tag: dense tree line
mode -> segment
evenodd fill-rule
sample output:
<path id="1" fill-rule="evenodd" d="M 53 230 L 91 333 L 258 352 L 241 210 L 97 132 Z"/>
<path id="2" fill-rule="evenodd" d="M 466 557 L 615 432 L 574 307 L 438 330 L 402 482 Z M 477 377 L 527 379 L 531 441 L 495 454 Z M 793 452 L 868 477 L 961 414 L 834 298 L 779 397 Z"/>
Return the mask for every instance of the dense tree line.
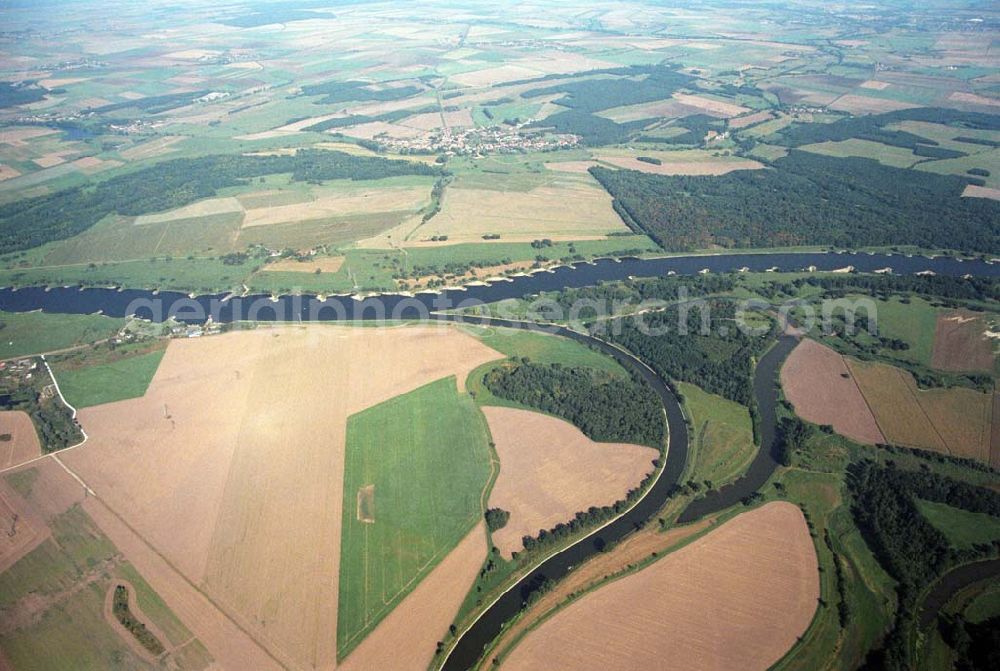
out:
<path id="1" fill-rule="evenodd" d="M 796 279 L 786 284 L 777 283 L 772 286 L 780 289 L 783 285 L 787 293 L 794 293 L 803 286 L 823 287 L 827 296 L 841 296 L 852 293 L 862 293 L 884 298 L 896 293 L 911 293 L 957 300 L 1000 300 L 1000 278 L 976 277 L 963 278 L 940 275 L 929 276 L 881 274 L 851 274 L 833 276 L 812 276 Z"/>
<path id="2" fill-rule="evenodd" d="M 102 114 L 125 109 L 136 108 L 151 114 L 159 113 L 187 105 L 212 92 L 208 90 L 198 90 L 200 91 L 166 94 L 147 97 L 104 105 L 90 109 L 91 112 Z"/>
<path id="3" fill-rule="evenodd" d="M 414 114 L 437 111 L 437 107 L 425 107 L 427 108 L 396 110 L 373 116 L 365 115 L 350 115 L 343 117 L 328 119 L 305 128 L 306 131 L 319 132 L 365 123 L 378 122 L 393 123 Z"/>
<path id="4" fill-rule="evenodd" d="M 650 386 L 642 378 L 618 376 L 591 368 L 565 366 L 558 364 L 537 364 L 522 358 L 494 368 L 485 374 L 483 384 L 496 396 L 566 419 L 595 441 L 634 443 L 648 445 L 661 449 L 665 433 L 665 421 L 659 400 Z"/>
<path id="5" fill-rule="evenodd" d="M 293 156 L 267 156 L 221 155 L 170 160 L 89 186 L 83 186 L 0 205 L 0 253 L 22 250 L 55 240 L 68 238 L 89 228 L 106 216 L 115 213 L 126 216 L 134 216 L 176 208 L 216 194 L 219 189 L 240 185 L 250 178 L 271 174 L 290 173 L 295 181 L 320 182 L 333 179 L 367 180 L 406 175 L 439 175 L 441 169 L 419 163 L 353 155 L 341 152 L 318 150 L 300 150 Z"/>
<path id="6" fill-rule="evenodd" d="M 578 79 L 528 91 L 521 95 L 526 99 L 561 93 L 565 95 L 555 101 L 560 105 L 584 112 L 596 112 L 616 107 L 659 100 L 670 97 L 675 91 L 691 84 L 694 78 L 669 66 L 658 65 L 654 66 L 636 66 L 606 70 L 601 72 L 623 76 L 615 78 L 598 78 Z"/>
<path id="7" fill-rule="evenodd" d="M 1000 616 L 993 617 L 977 623 L 967 621 L 960 615 L 943 615 L 939 629 L 945 642 L 954 650 L 956 658 L 953 668 L 957 671 L 993 671 L 1000 668 Z"/>
<path id="8" fill-rule="evenodd" d="M 379 88 L 372 88 L 371 82 L 357 81 L 331 81 L 302 87 L 302 94 L 308 96 L 325 95 L 319 102 L 323 104 L 336 104 L 346 102 L 375 101 L 384 102 L 404 99 L 420 93 L 423 89 L 414 85 L 391 88 L 387 87 Z"/>
<path id="9" fill-rule="evenodd" d="M 803 421 L 795 416 L 790 417 L 783 417 L 779 422 L 776 433 L 776 459 L 782 466 L 791 466 L 793 452 L 805 447 L 810 438 L 816 433 L 813 425 Z"/>
<path id="10" fill-rule="evenodd" d="M 601 116 L 577 109 L 570 109 L 552 115 L 530 124 L 528 128 L 540 128 L 551 129 L 555 132 L 578 135 L 583 143 L 590 146 L 596 146 L 621 143 L 627 140 L 631 132 L 646 125 L 646 121 L 637 121 L 620 124 Z"/>
<path id="11" fill-rule="evenodd" d="M 916 498 L 942 503 L 968 511 L 1000 516 L 1000 493 L 924 470 L 913 471 L 896 468 L 892 463 L 881 465 L 869 460 L 863 460 L 849 466 L 847 483 L 852 496 L 851 512 L 865 540 L 886 572 L 896 580 L 899 599 L 896 623 L 881 648 L 869 657 L 867 668 L 906 669 L 913 663 L 905 632 L 914 620 L 920 594 L 930 583 L 955 564 L 975 560 L 988 554 L 993 548 L 980 546 L 971 550 L 959 550 L 952 547 L 946 537 L 921 514 L 916 504 Z"/>
<path id="12" fill-rule="evenodd" d="M 795 150 L 773 163 L 773 170 L 735 171 L 723 176 L 663 176 L 627 170 L 613 170 L 597 166 L 589 170 L 641 228 L 668 250 L 681 251 L 719 245 L 726 247 L 759 247 L 816 244 L 829 244 L 846 247 L 910 244 L 926 248 L 942 248 L 994 252 L 1000 248 L 1000 201 L 960 197 L 969 179 L 889 167 L 869 159 L 829 157 Z"/>
<path id="13" fill-rule="evenodd" d="M 886 130 L 887 125 L 909 120 L 951 125 L 965 128 L 981 130 L 1000 130 L 1000 116 L 942 108 L 913 108 L 880 114 L 846 117 L 830 124 L 810 123 L 797 123 L 781 131 L 778 143 L 792 147 L 828 141 L 841 141 L 853 138 L 865 139 L 913 150 L 917 145 L 938 145 L 936 141 L 903 131 Z"/>
<path id="14" fill-rule="evenodd" d="M 4 108 L 28 104 L 42 100 L 49 91 L 33 83 L 21 82 L 17 83 L 7 82 L 0 82 L 0 108 Z M 63 89 L 54 89 L 51 93 L 58 93 L 63 92 Z"/>
<path id="15" fill-rule="evenodd" d="M 485 520 L 487 527 L 490 532 L 496 531 L 506 526 L 509 520 L 510 512 L 500 508 L 488 508 L 485 513 Z"/>
<path id="16" fill-rule="evenodd" d="M 691 382 L 710 392 L 749 406 L 752 398 L 752 378 L 755 359 L 761 355 L 769 342 L 766 337 L 748 334 L 736 327 L 735 318 L 736 307 L 732 302 L 708 299 L 703 306 L 682 304 L 669 306 L 664 310 L 643 315 L 641 323 L 631 316 L 594 324 L 591 331 L 596 335 L 605 337 L 637 355 L 664 378 Z"/>
<path id="17" fill-rule="evenodd" d="M 144 648 L 154 655 L 161 655 L 165 649 L 162 643 L 131 611 L 129 605 L 129 595 L 128 588 L 123 585 L 117 585 L 114 590 L 112 611 L 118 620 L 139 642 Z"/>
<path id="18" fill-rule="evenodd" d="M 579 135 L 585 144 L 593 146 L 622 143 L 627 140 L 630 134 L 648 124 L 648 119 L 620 124 L 595 114 L 599 111 L 621 106 L 653 101 L 669 97 L 673 92 L 690 84 L 694 78 L 669 66 L 658 65 L 616 68 L 585 73 L 589 76 L 594 74 L 617 75 L 613 77 L 579 79 L 530 90 L 521 95 L 527 99 L 560 93 L 565 94 L 555 101 L 568 110 L 550 116 L 533 124 L 532 127 L 552 128 L 557 132 Z"/>

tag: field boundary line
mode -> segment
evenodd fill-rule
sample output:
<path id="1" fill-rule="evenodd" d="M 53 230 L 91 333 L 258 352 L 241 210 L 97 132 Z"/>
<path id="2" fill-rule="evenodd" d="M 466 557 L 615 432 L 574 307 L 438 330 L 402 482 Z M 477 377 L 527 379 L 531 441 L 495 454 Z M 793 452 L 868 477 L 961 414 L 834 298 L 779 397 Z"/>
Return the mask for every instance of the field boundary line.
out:
<path id="1" fill-rule="evenodd" d="M 889 440 L 885 431 L 880 424 L 872 406 L 857 380 L 857 377 L 854 369 L 850 364 L 847 357 L 841 354 L 840 358 L 850 374 L 850 378 L 871 415 L 874 422 L 884 440 L 888 443 Z"/>

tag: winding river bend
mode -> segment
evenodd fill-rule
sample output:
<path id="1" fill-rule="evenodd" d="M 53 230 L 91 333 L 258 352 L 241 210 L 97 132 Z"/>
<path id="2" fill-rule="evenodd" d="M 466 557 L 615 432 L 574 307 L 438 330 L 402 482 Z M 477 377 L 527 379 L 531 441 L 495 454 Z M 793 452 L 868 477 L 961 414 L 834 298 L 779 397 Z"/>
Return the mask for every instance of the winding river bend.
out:
<path id="1" fill-rule="evenodd" d="M 237 297 L 218 295 L 191 297 L 181 293 L 107 289 L 53 288 L 0 289 L 0 310 L 18 312 L 41 310 L 54 313 L 87 314 L 98 312 L 119 318 L 133 314 L 160 321 L 169 317 L 188 322 L 249 320 L 262 321 L 329 321 L 388 318 L 399 319 L 428 318 L 521 329 L 538 327 L 529 323 L 438 314 L 433 312 L 475 303 L 486 303 L 549 291 L 588 286 L 607 281 L 674 274 L 691 275 L 701 272 L 764 271 L 833 270 L 851 267 L 864 273 L 890 269 L 896 274 L 931 273 L 952 276 L 1000 277 L 1000 265 L 982 261 L 961 261 L 953 258 L 854 253 L 765 253 L 612 260 L 581 263 L 486 285 L 413 296 L 387 295 L 360 299 L 346 295 L 321 299 L 312 295 L 272 297 L 260 295 Z M 599 349 L 644 378 L 658 395 L 665 410 L 669 429 L 668 449 L 661 471 L 643 496 L 622 516 L 546 560 L 493 603 L 458 640 L 444 664 L 446 671 L 459 671 L 472 667 L 506 622 L 519 611 L 528 595 L 546 580 L 559 579 L 584 560 L 646 523 L 662 506 L 683 474 L 688 452 L 688 429 L 678 400 L 663 379 L 636 357 L 599 339 L 560 327 L 546 327 L 546 330 Z M 679 521 L 690 521 L 733 505 L 762 486 L 775 470 L 774 440 L 777 371 L 797 339 L 782 335 L 756 366 L 753 391 L 761 416 L 761 448 L 748 470 L 739 480 L 690 504 L 682 513 Z"/>

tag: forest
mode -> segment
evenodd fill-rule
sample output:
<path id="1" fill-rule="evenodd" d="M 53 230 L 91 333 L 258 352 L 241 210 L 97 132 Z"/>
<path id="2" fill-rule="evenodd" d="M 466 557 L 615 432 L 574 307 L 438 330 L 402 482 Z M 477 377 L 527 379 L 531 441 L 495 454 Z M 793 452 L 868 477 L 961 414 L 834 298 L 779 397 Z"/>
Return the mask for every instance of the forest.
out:
<path id="1" fill-rule="evenodd" d="M 888 113 L 847 117 L 829 124 L 811 123 L 796 123 L 781 132 L 779 143 L 791 147 L 828 141 L 841 141 L 853 138 L 864 139 L 913 150 L 919 145 L 938 145 L 935 141 L 908 132 L 887 130 L 885 126 L 903 121 L 918 121 L 942 124 L 980 130 L 1000 130 L 1000 116 L 942 108 L 913 108 Z"/>
<path id="2" fill-rule="evenodd" d="M 441 169 L 419 163 L 353 155 L 335 151 L 315 150 L 300 150 L 293 156 L 219 155 L 169 160 L 144 169 L 114 177 L 92 186 L 83 186 L 0 205 L 0 253 L 12 252 L 71 237 L 89 228 L 109 214 L 136 216 L 180 207 L 198 200 L 214 196 L 222 188 L 236 186 L 251 178 L 272 174 L 290 173 L 293 180 L 315 183 L 335 179 L 369 180 L 404 175 L 439 175 Z"/>
<path id="3" fill-rule="evenodd" d="M 4 108 L 33 103 L 44 99 L 46 95 L 49 91 L 39 86 L 23 82 L 0 82 L 0 108 Z M 52 93 L 58 93 L 62 90 L 53 90 Z"/>
<path id="4" fill-rule="evenodd" d="M 906 244 L 932 249 L 952 249 L 959 245 L 961 251 L 993 252 L 1000 248 L 1000 202 L 987 199 L 960 197 L 969 179 L 884 166 L 870 159 L 829 157 L 795 150 L 775 161 L 771 170 L 736 171 L 720 176 L 666 176 L 594 166 L 589 171 L 644 231 L 669 251 L 686 251 L 719 245 L 725 247 L 764 247 L 798 245 L 833 245 L 849 248 Z"/>
<path id="5" fill-rule="evenodd" d="M 661 406 L 653 390 L 644 380 L 633 376 L 627 379 L 591 368 L 532 363 L 526 359 L 517 359 L 492 369 L 485 374 L 483 381 L 485 387 L 494 395 L 565 419 L 576 426 L 591 439 L 600 442 L 620 442 L 640 444 L 662 449 L 665 432 L 665 422 Z"/>
<path id="6" fill-rule="evenodd" d="M 592 334 L 607 338 L 638 356 L 664 378 L 691 382 L 710 392 L 748 406 L 752 398 L 752 378 L 754 363 L 771 341 L 767 337 L 748 334 L 735 326 L 736 306 L 730 301 L 707 299 L 703 304 L 675 305 L 642 316 L 642 325 L 636 317 L 627 317 L 605 322 L 598 322 L 591 327 Z"/>
<path id="7" fill-rule="evenodd" d="M 921 514 L 915 502 L 916 498 L 944 504 L 971 512 L 1000 516 L 1000 493 L 937 474 L 927 470 L 913 471 L 897 468 L 890 462 L 885 466 L 869 460 L 862 460 L 848 467 L 848 485 L 853 501 L 851 511 L 865 540 L 882 566 L 897 582 L 899 605 L 896 623 L 880 650 L 873 653 L 867 664 L 868 668 L 907 669 L 912 667 L 912 652 L 906 641 L 906 631 L 913 624 L 922 590 L 953 566 L 996 554 L 997 547 L 979 546 L 969 550 L 959 550 L 951 546 L 946 537 Z"/>

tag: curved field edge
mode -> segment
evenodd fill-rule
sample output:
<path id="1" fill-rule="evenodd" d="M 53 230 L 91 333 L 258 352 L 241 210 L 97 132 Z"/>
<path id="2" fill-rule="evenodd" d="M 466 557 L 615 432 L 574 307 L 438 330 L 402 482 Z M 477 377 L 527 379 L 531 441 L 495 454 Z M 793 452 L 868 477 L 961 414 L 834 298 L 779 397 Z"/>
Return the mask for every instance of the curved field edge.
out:
<path id="1" fill-rule="evenodd" d="M 483 491 L 491 478 L 488 430 L 482 416 L 469 396 L 457 393 L 454 375 L 371 407 L 348 418 L 338 616 L 338 658 L 343 660 L 378 623 L 438 564 L 481 519 Z M 359 492 L 367 488 L 373 495 L 365 519 L 358 519 Z"/>
<path id="2" fill-rule="evenodd" d="M 797 637 L 791 627 L 807 628 L 819 595 L 819 582 L 815 567 L 816 558 L 804 517 L 798 507 L 788 502 L 772 502 L 737 516 L 643 570 L 615 580 L 582 599 L 576 599 L 556 617 L 550 617 L 537 626 L 535 636 L 526 636 L 501 664 L 501 668 L 530 668 L 570 656 L 577 668 L 622 668 L 649 663 L 670 649 L 672 655 L 691 655 L 689 661 L 707 653 L 726 656 L 749 654 L 758 660 L 747 668 L 771 665 Z M 683 627 L 692 626 L 691 618 L 701 622 L 700 627 L 742 631 L 742 643 L 699 651 L 699 641 L 682 635 Z M 717 612 L 714 601 L 698 615 L 697 602 L 682 592 L 702 593 L 714 591 L 726 594 L 735 604 L 728 612 L 729 625 L 719 621 L 727 616 L 724 603 Z M 618 637 L 621 632 L 607 622 L 607 617 L 617 621 L 619 609 L 622 617 L 634 616 L 635 633 L 644 643 L 636 647 Z M 669 599 L 684 599 L 690 606 L 676 614 L 674 637 L 661 629 L 671 626 L 649 611 L 670 610 Z M 718 580 L 703 580 L 694 576 L 716 574 L 711 564 L 729 565 L 730 570 L 718 572 Z M 638 594 L 657 589 L 663 590 L 663 599 L 636 599 Z M 774 568 L 773 578 L 783 577 L 783 590 L 775 592 L 773 583 L 763 576 Z M 676 572 L 688 575 L 692 579 L 678 582 Z M 751 633 L 753 621 L 763 628 Z M 785 623 L 774 628 L 775 617 Z M 744 648 L 752 639 L 751 650 Z"/>

